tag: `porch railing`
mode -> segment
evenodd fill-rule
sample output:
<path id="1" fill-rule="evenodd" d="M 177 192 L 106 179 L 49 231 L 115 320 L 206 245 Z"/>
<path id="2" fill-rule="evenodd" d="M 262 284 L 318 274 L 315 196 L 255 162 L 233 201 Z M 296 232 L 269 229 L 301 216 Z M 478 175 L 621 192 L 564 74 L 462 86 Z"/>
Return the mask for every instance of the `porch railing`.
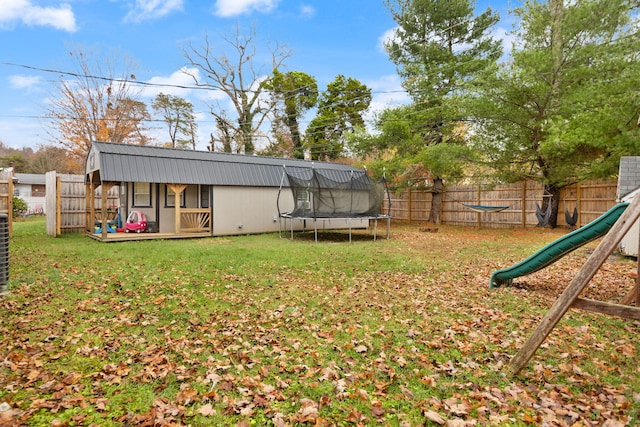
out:
<path id="1" fill-rule="evenodd" d="M 186 209 L 184 208 L 180 210 L 181 225 L 179 233 L 188 233 L 211 232 L 212 227 L 211 214 L 211 209 L 200 209 L 192 208 Z"/>

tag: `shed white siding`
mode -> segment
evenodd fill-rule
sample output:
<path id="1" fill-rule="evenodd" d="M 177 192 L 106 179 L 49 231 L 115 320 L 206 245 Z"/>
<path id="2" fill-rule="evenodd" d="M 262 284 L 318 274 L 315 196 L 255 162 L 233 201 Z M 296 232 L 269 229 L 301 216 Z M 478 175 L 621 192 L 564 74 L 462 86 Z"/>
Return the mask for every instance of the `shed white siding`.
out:
<path id="1" fill-rule="evenodd" d="M 622 255 L 632 257 L 638 257 L 640 240 L 640 219 L 634 223 L 630 229 L 620 242 L 619 246 L 619 250 Z M 637 189 L 626 195 L 621 201 L 624 202 L 631 202 L 640 195 L 640 189 Z"/>
<path id="2" fill-rule="evenodd" d="M 277 232 L 279 228 L 277 201 L 278 188 L 240 187 L 228 187 L 214 186 L 213 191 L 213 236 L 270 232 Z M 281 209 L 292 209 L 293 201 L 286 201 L 284 207 L 281 197 Z"/>
<path id="3" fill-rule="evenodd" d="M 282 231 L 290 231 L 292 225 L 295 230 L 314 230 L 313 219 L 301 220 L 296 220 L 292 223 L 288 221 L 286 225 L 280 222 L 278 211 L 278 188 L 252 187 L 229 187 L 215 186 L 213 190 L 213 236 L 248 234 L 270 232 L 279 232 L 283 226 Z M 370 222 L 366 219 L 352 219 L 348 221 L 344 219 L 324 219 L 316 224 L 319 229 L 346 229 L 350 227 L 354 229 L 368 228 Z M 291 191 L 287 188 L 282 190 L 279 201 L 280 213 L 289 212 L 295 207 Z"/>
<path id="4" fill-rule="evenodd" d="M 630 156 L 626 157 L 621 157 L 620 162 L 618 180 L 618 192 L 617 197 L 620 202 L 630 202 L 640 194 L 640 156 Z M 623 256 L 638 257 L 639 250 L 640 230 L 640 225 L 638 221 L 636 222 L 622 239 L 619 245 L 619 251 Z"/>

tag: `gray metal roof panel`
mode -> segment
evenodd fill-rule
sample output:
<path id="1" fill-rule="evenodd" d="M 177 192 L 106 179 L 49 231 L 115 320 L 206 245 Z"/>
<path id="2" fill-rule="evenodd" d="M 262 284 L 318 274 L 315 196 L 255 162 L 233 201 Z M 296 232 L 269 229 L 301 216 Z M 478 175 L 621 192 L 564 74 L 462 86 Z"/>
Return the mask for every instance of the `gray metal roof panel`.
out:
<path id="1" fill-rule="evenodd" d="M 298 168 L 317 168 L 325 170 L 329 175 L 334 174 L 337 178 L 346 171 L 360 171 L 358 169 L 348 165 L 324 162 L 315 162 L 303 160 L 200 151 L 170 149 L 162 147 L 133 145 L 98 142 L 94 142 L 94 148 L 99 154 L 101 179 L 105 181 L 145 182 L 216 185 L 269 186 L 277 187 L 282 182 L 283 166 Z M 284 184 L 288 185 L 286 178 Z"/>
<path id="2" fill-rule="evenodd" d="M 20 184 L 39 184 L 43 185 L 46 183 L 45 174 L 17 173 L 13 174 Z"/>

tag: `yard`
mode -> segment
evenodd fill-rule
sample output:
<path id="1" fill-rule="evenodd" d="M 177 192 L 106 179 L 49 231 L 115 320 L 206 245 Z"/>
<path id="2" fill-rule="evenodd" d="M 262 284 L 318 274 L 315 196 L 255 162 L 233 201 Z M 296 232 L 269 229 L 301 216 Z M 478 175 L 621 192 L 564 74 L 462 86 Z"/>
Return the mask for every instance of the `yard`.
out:
<path id="1" fill-rule="evenodd" d="M 297 235 L 292 242 L 275 234 L 205 239 L 100 243 L 77 233 L 56 238 L 46 236 L 42 217 L 15 222 L 10 248 L 10 294 L 0 298 L 0 425 L 54 426 L 301 425 L 463 426 L 482 425 L 618 426 L 640 424 L 640 368 L 638 364 L 640 322 L 570 310 L 520 374 L 512 379 L 507 366 L 595 246 L 595 242 L 578 250 L 543 271 L 516 280 L 514 286 L 489 290 L 489 278 L 493 270 L 507 267 L 563 234 L 567 230 L 529 229 L 501 230 L 440 226 L 437 232 L 423 232 L 419 226 L 393 225 L 389 241 L 358 233 L 350 245 L 341 233 L 321 234 L 317 244 L 311 235 Z M 632 288 L 635 261 L 612 255 L 592 281 L 586 296 L 615 302 Z"/>

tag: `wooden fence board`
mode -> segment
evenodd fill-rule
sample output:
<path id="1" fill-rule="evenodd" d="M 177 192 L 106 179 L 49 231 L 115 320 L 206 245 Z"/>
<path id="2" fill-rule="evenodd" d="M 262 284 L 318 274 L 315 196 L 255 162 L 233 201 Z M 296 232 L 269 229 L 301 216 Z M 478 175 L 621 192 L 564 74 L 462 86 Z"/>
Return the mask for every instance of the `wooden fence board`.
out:
<path id="1" fill-rule="evenodd" d="M 56 236 L 61 233 L 74 232 L 82 232 L 86 230 L 86 219 L 87 215 L 86 198 L 86 189 L 83 175 L 58 174 L 54 171 L 47 173 L 45 179 L 47 187 L 46 194 L 47 212 L 56 212 L 58 215 L 47 215 L 47 234 Z M 107 202 L 108 206 L 118 206 L 119 202 L 118 187 L 114 187 L 109 190 Z M 96 209 L 101 208 L 101 193 L 99 188 L 96 192 Z M 50 204 L 54 207 L 50 209 Z"/>
<path id="2" fill-rule="evenodd" d="M 8 218 L 8 230 L 9 236 L 12 236 L 13 212 L 13 204 L 12 200 L 14 188 L 13 183 L 13 168 L 0 171 L 0 213 L 7 214 Z"/>
<path id="3" fill-rule="evenodd" d="M 544 193 L 542 184 L 532 181 L 511 184 L 490 186 L 469 185 L 448 186 L 443 194 L 442 202 L 441 223 L 453 225 L 495 227 L 493 228 L 533 227 L 537 226 L 536 205 L 541 205 Z M 561 192 L 561 198 L 559 206 L 558 226 L 567 226 L 564 213 L 566 208 L 572 215 L 574 207 L 578 209 L 578 226 L 584 225 L 596 219 L 616 203 L 617 181 L 590 181 L 564 188 Z M 427 222 L 430 213 L 432 196 L 429 191 L 417 190 L 409 190 L 398 192 L 390 190 L 392 220 L 413 223 Z M 505 210 L 498 212 L 486 212 L 478 213 L 463 205 L 508 206 Z M 382 212 L 387 212 L 389 201 L 385 200 Z"/>

